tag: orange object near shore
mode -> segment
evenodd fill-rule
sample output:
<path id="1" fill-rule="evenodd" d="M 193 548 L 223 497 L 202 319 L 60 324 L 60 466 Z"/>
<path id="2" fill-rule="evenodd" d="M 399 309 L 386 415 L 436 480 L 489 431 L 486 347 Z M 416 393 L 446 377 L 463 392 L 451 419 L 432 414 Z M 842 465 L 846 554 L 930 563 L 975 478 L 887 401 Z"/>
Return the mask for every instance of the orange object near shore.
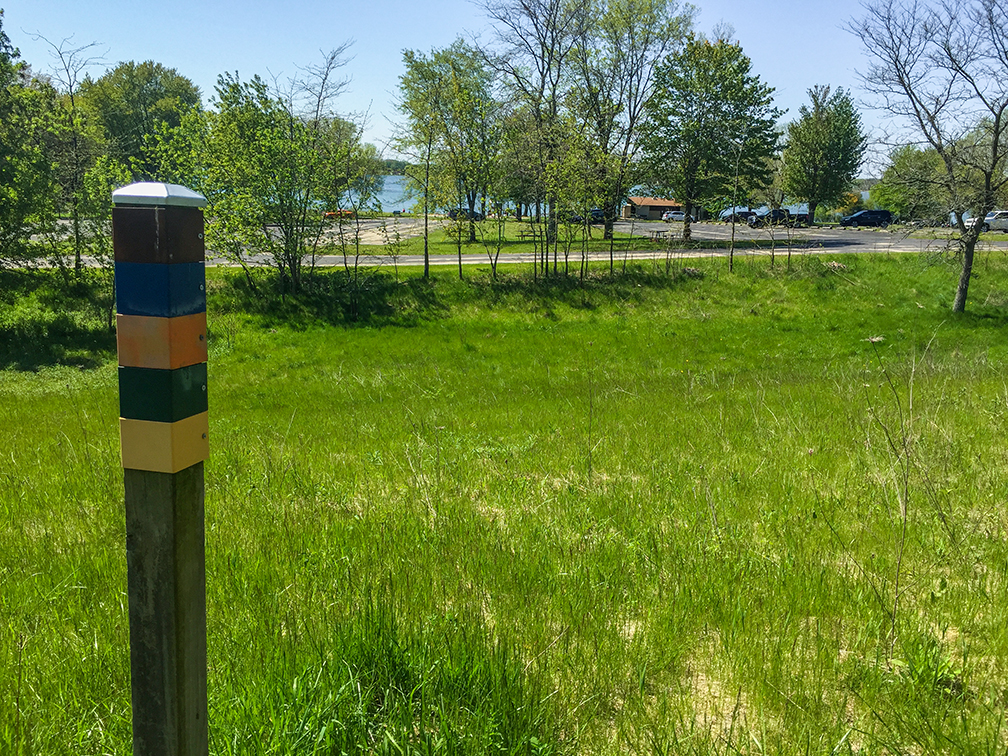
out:
<path id="1" fill-rule="evenodd" d="M 117 342 L 119 366 L 164 369 L 176 369 L 207 361 L 207 329 L 206 312 L 170 318 L 117 314 Z"/>

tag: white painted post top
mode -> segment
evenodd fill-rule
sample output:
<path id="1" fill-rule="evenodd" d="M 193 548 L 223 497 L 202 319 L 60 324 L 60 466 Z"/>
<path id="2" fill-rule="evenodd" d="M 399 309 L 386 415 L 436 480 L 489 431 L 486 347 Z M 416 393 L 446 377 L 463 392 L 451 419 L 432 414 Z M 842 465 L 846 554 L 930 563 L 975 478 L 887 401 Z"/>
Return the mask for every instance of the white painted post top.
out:
<path id="1" fill-rule="evenodd" d="M 180 185 L 160 182 L 139 182 L 121 188 L 112 192 L 112 200 L 115 205 L 173 206 L 194 207 L 205 207 L 208 203 L 204 196 L 192 190 Z"/>

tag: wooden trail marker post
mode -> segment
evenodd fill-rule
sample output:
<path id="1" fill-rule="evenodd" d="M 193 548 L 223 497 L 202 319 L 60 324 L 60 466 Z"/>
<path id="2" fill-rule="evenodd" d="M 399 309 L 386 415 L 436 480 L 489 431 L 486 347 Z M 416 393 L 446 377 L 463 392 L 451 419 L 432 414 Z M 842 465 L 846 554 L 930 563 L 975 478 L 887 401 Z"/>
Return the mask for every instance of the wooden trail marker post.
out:
<path id="1" fill-rule="evenodd" d="M 113 191 L 113 243 L 115 259 L 122 462 L 124 469 L 134 756 L 205 756 L 208 752 L 204 508 L 204 460 L 208 458 L 207 347 L 203 197 L 182 186 L 141 182 Z"/>

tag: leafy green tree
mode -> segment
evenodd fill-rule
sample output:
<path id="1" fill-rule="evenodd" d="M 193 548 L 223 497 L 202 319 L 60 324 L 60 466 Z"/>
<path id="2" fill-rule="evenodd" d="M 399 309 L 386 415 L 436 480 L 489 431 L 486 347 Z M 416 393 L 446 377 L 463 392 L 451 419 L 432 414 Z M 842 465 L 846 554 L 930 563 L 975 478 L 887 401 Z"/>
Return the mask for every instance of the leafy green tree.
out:
<path id="1" fill-rule="evenodd" d="M 581 31 L 589 15 L 589 0 L 481 0 L 481 5 L 494 25 L 497 45 L 494 51 L 486 53 L 490 65 L 500 74 L 513 106 L 528 113 L 534 161 L 532 165 L 539 175 L 534 183 L 545 186 L 543 179 L 550 164 L 559 159 L 561 146 L 560 119 L 567 92 L 572 83 L 570 68 L 578 41 L 584 36 Z M 556 232 L 556 214 L 557 198 L 547 192 L 544 202 L 549 206 L 547 236 L 552 243 Z"/>
<path id="2" fill-rule="evenodd" d="M 332 131 L 326 142 L 328 157 L 333 170 L 332 183 L 329 189 L 329 201 L 336 203 L 337 212 L 335 219 L 337 242 L 343 254 L 344 264 L 350 283 L 352 315 L 358 315 L 358 295 L 362 287 L 361 265 L 362 252 L 363 216 L 370 211 L 381 209 L 376 197 L 382 186 L 383 165 L 377 149 L 373 145 L 362 142 L 363 130 L 361 126 L 342 119 L 334 119 L 331 125 Z M 353 267 L 349 262 L 352 249 Z"/>
<path id="3" fill-rule="evenodd" d="M 130 61 L 121 63 L 97 79 L 85 78 L 80 87 L 80 96 L 85 106 L 89 108 L 103 127 L 109 143 L 109 152 L 112 157 L 129 166 L 136 178 L 145 180 L 158 179 L 160 171 L 148 148 L 148 143 L 160 126 L 178 127 L 185 112 L 200 105 L 200 91 L 190 80 L 173 69 L 152 61 L 138 63 Z"/>
<path id="4" fill-rule="evenodd" d="M 816 207 L 822 203 L 835 203 L 850 187 L 863 157 L 867 142 L 861 126 L 861 119 L 849 94 L 840 87 L 830 96 L 830 86 L 817 86 L 808 90 L 811 106 L 801 106 L 799 119 L 788 126 L 783 158 L 783 190 L 790 198 L 808 203 L 810 224 L 814 223 Z"/>
<path id="5" fill-rule="evenodd" d="M 475 213 L 481 198 L 484 209 L 499 144 L 498 106 L 492 94 L 493 78 L 479 51 L 459 39 L 448 48 L 433 51 L 428 55 L 408 50 L 403 56 L 408 69 L 400 80 L 400 109 L 408 119 L 399 142 L 401 149 L 413 150 L 423 167 L 423 174 L 416 173 L 415 182 L 423 193 L 426 219 L 434 196 L 439 205 L 459 211 L 464 218 L 456 224 L 460 278 L 462 274 L 461 248 L 465 234 L 469 243 L 476 242 Z"/>
<path id="6" fill-rule="evenodd" d="M 271 87 L 258 77 L 244 83 L 235 74 L 220 75 L 210 111 L 193 110 L 183 115 L 179 126 L 159 128 L 153 153 L 167 177 L 179 179 L 202 192 L 208 200 L 207 246 L 243 266 L 251 282 L 250 267 L 265 257 L 276 270 L 284 290 L 298 292 L 304 285 L 304 260 L 313 259 L 328 227 L 323 213 L 339 211 L 349 201 L 360 202 L 348 193 L 360 187 L 348 170 L 354 151 L 362 147 L 355 140 L 360 130 L 334 114 L 333 101 L 345 84 L 336 74 L 345 61 L 345 46 L 328 53 L 320 65 L 307 68 L 284 88 Z"/>
<path id="7" fill-rule="evenodd" d="M 636 155 L 638 131 L 654 87 L 654 70 L 664 57 L 681 46 L 692 24 L 695 9 L 687 4 L 681 10 L 676 0 L 602 0 L 587 18 L 575 51 L 576 80 L 572 110 L 583 117 L 595 156 L 594 171 L 605 222 L 605 238 L 612 240 L 614 223 L 618 211 L 628 192 L 631 165 Z M 612 248 L 610 248 L 610 265 L 612 269 Z"/>
<path id="8" fill-rule="evenodd" d="M 780 113 L 772 104 L 773 90 L 751 72 L 751 63 L 738 44 L 724 39 L 712 41 L 692 35 L 683 49 L 670 56 L 657 68 L 655 91 L 646 108 L 648 119 L 642 131 L 642 145 L 649 184 L 656 193 L 674 198 L 682 203 L 686 216 L 682 238 L 689 241 L 691 216 L 697 208 L 724 195 L 737 174 L 754 179 L 768 175 L 768 156 L 773 154 L 777 141 L 774 124 Z"/>
<path id="9" fill-rule="evenodd" d="M 65 43 L 52 46 L 56 64 L 55 77 L 29 77 L 27 67 L 17 62 L 17 54 L 0 28 L 0 154 L 0 259 L 21 265 L 45 254 L 70 277 L 64 257 L 69 238 L 78 279 L 86 275 L 100 278 L 107 284 L 92 290 L 100 292 L 97 304 L 105 311 L 110 327 L 114 301 L 111 246 L 111 190 L 129 181 L 129 174 L 121 163 L 104 153 L 105 143 L 100 125 L 88 118 L 80 100 L 79 76 L 94 61 L 84 55 L 91 45 L 69 50 Z M 91 264 L 86 271 L 83 265 L 85 259 Z"/>
<path id="10" fill-rule="evenodd" d="M 210 116 L 204 146 L 205 175 L 202 189 L 210 204 L 208 242 L 244 265 L 256 255 L 267 255 L 278 272 L 284 288 L 296 292 L 302 287 L 302 264 L 323 233 L 323 210 L 335 202 L 330 192 L 334 180 L 324 174 L 331 165 L 321 147 L 329 132 L 325 119 L 313 119 L 293 110 L 257 76 L 246 83 L 229 74 L 219 76 L 214 103 L 216 112 Z"/>
<path id="11" fill-rule="evenodd" d="M 948 199 L 944 191 L 944 174 L 941 158 L 934 149 L 921 149 L 915 145 L 906 145 L 895 148 L 890 154 L 890 161 L 881 178 L 870 190 L 870 199 L 875 206 L 888 209 L 904 220 L 923 220 L 933 223 L 946 219 L 949 211 Z"/>
<path id="12" fill-rule="evenodd" d="M 559 158 L 548 166 L 546 180 L 549 193 L 557 198 L 557 232 L 552 240 L 553 264 L 554 275 L 558 272 L 559 249 L 563 249 L 565 275 L 569 274 L 569 258 L 574 245 L 580 241 L 580 254 L 579 278 L 583 281 L 587 269 L 587 243 L 590 226 L 590 210 L 604 202 L 608 187 L 599 182 L 598 168 L 605 158 L 589 127 L 573 108 L 566 112 L 561 122 L 561 137 Z"/>
<path id="13" fill-rule="evenodd" d="M 58 95 L 47 126 L 47 156 L 53 166 L 57 194 L 55 204 L 48 206 L 56 213 L 41 219 L 41 225 L 50 238 L 51 247 L 62 265 L 59 241 L 64 234 L 56 214 L 70 216 L 70 242 L 74 260 L 74 270 L 80 277 L 87 248 L 94 240 L 87 236 L 87 218 L 85 214 L 85 177 L 102 155 L 106 154 L 107 147 L 101 126 L 83 104 L 80 95 L 80 89 L 87 70 L 97 64 L 98 59 L 89 54 L 97 43 L 92 43 L 75 48 L 68 47 L 68 39 L 56 44 L 43 37 L 38 37 L 49 45 L 54 62 L 53 81 Z"/>
<path id="14" fill-rule="evenodd" d="M 94 305 L 105 315 L 107 329 L 112 330 L 114 326 L 115 298 L 114 253 L 112 243 L 112 191 L 131 182 L 131 175 L 127 166 L 112 156 L 103 155 L 98 157 L 85 174 L 81 194 L 81 215 L 83 219 L 87 255 L 92 263 L 87 272 L 96 281 Z"/>
<path id="15" fill-rule="evenodd" d="M 406 175 L 406 171 L 409 167 L 408 161 L 397 159 L 386 158 L 382 160 L 382 169 L 384 174 L 402 176 Z"/>
<path id="16" fill-rule="evenodd" d="M 522 221 L 526 208 L 531 214 L 531 208 L 542 203 L 545 197 L 541 173 L 538 166 L 538 153 L 535 136 L 535 128 L 531 114 L 526 107 L 512 109 L 504 113 L 501 120 L 501 147 L 498 167 L 501 186 L 500 194 L 516 206 L 516 220 Z"/>
<path id="17" fill-rule="evenodd" d="M 206 186 L 208 151 L 207 143 L 211 123 L 217 115 L 211 111 L 195 108 L 182 114 L 178 125 L 172 126 L 164 122 L 157 123 L 147 141 L 146 153 L 158 167 L 160 180 L 179 184 L 203 191 Z"/>
<path id="18" fill-rule="evenodd" d="M 23 64 L 19 63 L 20 52 L 11 42 L 7 34 L 3 30 L 3 9 L 0 9 L 0 83 L 7 86 L 16 81 L 19 77 Z"/>
<path id="19" fill-rule="evenodd" d="M 958 0 L 931 5 L 903 0 L 872 0 L 864 5 L 865 16 L 852 22 L 849 30 L 859 37 L 871 64 L 862 76 L 866 87 L 901 124 L 907 126 L 940 156 L 943 168 L 945 192 L 956 218 L 958 254 L 962 263 L 952 310 L 964 312 L 981 223 L 966 224 L 966 213 L 982 219 L 995 205 L 1008 184 L 1008 79 L 1005 75 L 1008 44 L 1008 9 L 998 0 Z"/>
<path id="20" fill-rule="evenodd" d="M 54 99 L 53 89 L 38 81 L 28 81 L 26 67 L 19 59 L 19 52 L 11 43 L 2 27 L 3 13 L 0 9 L 0 265 L 24 263 L 30 256 L 29 240 L 32 234 L 35 215 L 40 203 L 48 201 L 53 196 L 51 166 L 45 152 L 45 124 Z"/>
<path id="21" fill-rule="evenodd" d="M 437 64 L 442 70 L 446 96 L 441 117 L 444 138 L 441 153 L 442 185 L 446 191 L 444 197 L 446 205 L 465 211 L 466 220 L 459 228 L 458 239 L 460 243 L 463 230 L 468 231 L 468 243 L 476 242 L 475 215 L 479 196 L 485 197 L 491 178 L 499 140 L 497 134 L 497 105 L 492 94 L 492 74 L 484 65 L 480 53 L 460 40 L 435 56 Z M 461 244 L 458 250 L 459 277 L 462 278 Z"/>
<path id="22" fill-rule="evenodd" d="M 443 130 L 440 119 L 445 97 L 445 84 L 442 73 L 431 58 L 422 53 L 407 50 L 402 54 L 406 71 L 400 78 L 398 108 L 406 119 L 396 140 L 396 146 L 399 151 L 414 158 L 416 164 L 407 168 L 406 173 L 413 186 L 417 187 L 423 199 L 424 235 L 424 279 L 429 278 L 429 216 L 433 208 L 432 185 L 432 169 Z"/>

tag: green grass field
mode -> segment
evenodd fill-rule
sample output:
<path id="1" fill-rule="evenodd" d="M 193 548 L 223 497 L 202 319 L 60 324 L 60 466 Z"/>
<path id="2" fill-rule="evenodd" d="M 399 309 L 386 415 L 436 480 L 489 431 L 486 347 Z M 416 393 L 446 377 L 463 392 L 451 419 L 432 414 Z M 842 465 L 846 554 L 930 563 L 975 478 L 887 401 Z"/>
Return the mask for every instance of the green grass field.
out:
<path id="1" fill-rule="evenodd" d="M 214 270 L 209 290 L 211 457 L 206 467 L 210 731 L 213 754 L 468 753 L 549 754 L 1004 754 L 1008 748 L 1008 258 L 993 254 L 978 262 L 966 316 L 950 315 L 956 268 L 913 256 L 844 257 L 840 266 L 820 257 L 799 257 L 790 273 L 764 259 L 694 260 L 670 277 L 630 267 L 625 275 L 532 282 L 530 272 L 502 268 L 499 282 L 473 270 L 462 283 L 448 270 L 426 284 L 412 270 L 374 276 L 349 305 L 340 271 L 323 274 L 310 295 L 258 306 L 236 273 Z M 115 344 L 84 302 L 73 315 L 55 314 L 45 278 L 2 273 L 0 379 L 0 754 L 121 754 L 130 752 L 129 670 L 122 472 L 119 468 Z"/>

